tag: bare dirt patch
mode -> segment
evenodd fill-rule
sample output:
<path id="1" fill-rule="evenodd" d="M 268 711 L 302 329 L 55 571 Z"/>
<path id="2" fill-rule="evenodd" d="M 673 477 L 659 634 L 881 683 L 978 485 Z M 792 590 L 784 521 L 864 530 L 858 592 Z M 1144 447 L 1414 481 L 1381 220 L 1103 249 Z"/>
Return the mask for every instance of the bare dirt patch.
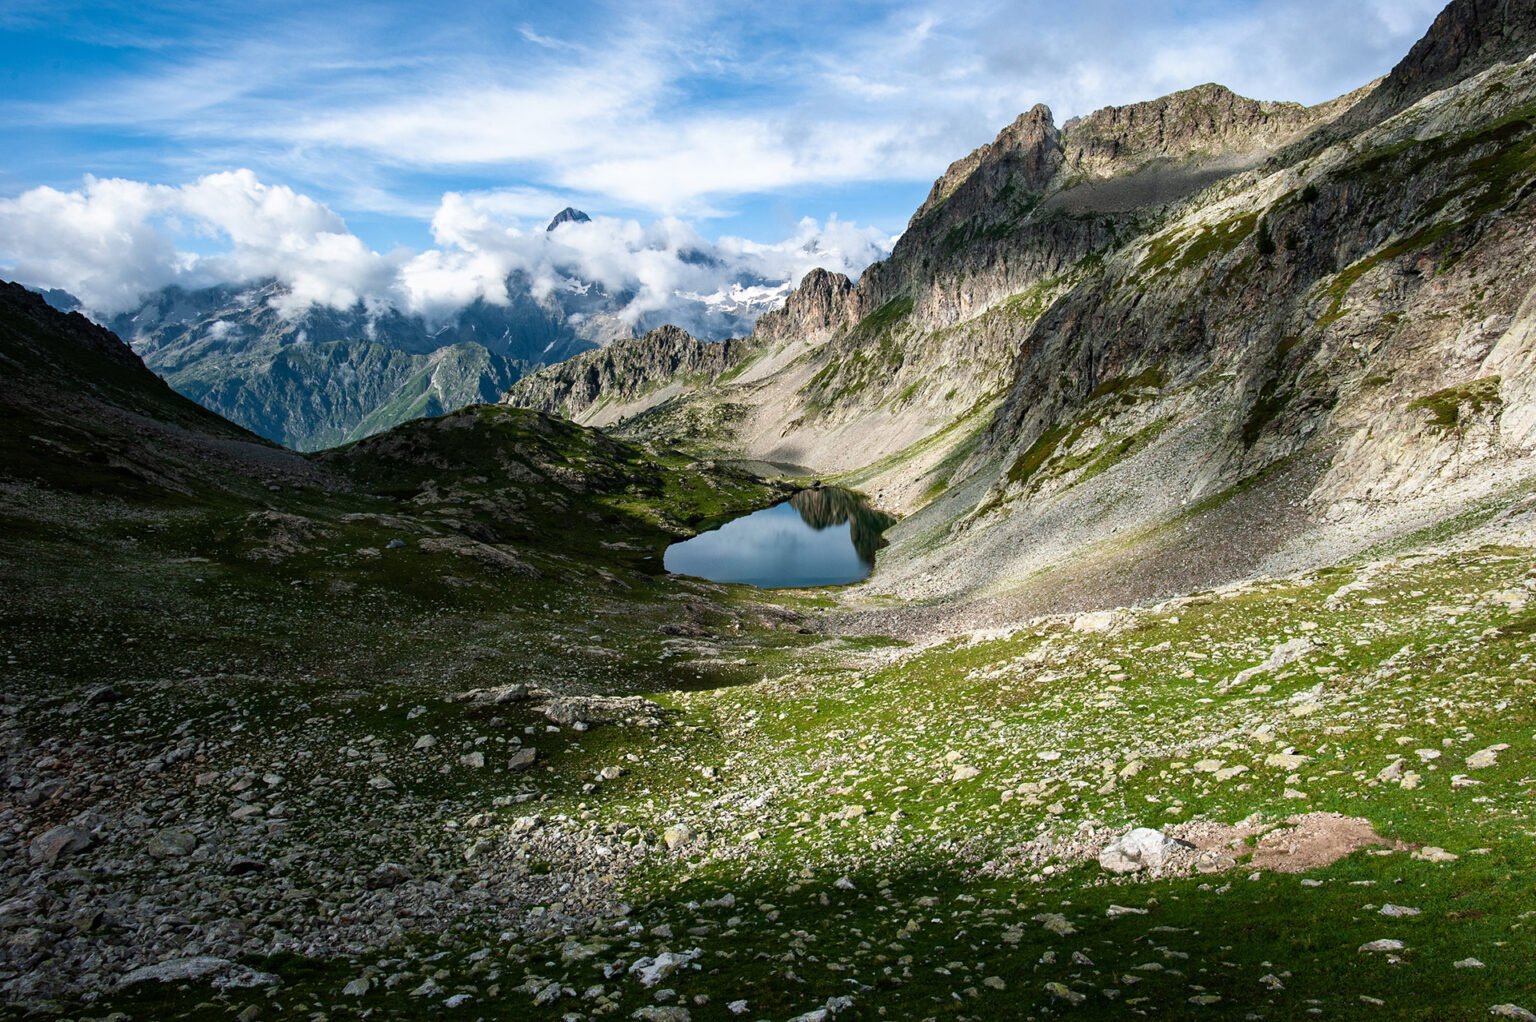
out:
<path id="1" fill-rule="evenodd" d="M 1312 813 L 1288 818 L 1286 827 L 1270 831 L 1259 838 L 1250 862 L 1255 868 L 1288 873 L 1297 873 L 1328 866 L 1364 848 L 1395 845 L 1377 833 L 1367 820 L 1332 813 Z"/>

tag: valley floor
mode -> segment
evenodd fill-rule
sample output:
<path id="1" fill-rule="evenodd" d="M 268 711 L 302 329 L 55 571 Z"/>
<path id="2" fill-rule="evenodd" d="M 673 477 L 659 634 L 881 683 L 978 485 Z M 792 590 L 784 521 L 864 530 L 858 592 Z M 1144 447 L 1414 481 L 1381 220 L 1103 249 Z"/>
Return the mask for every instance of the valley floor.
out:
<path id="1" fill-rule="evenodd" d="M 16 1017 L 135 1018 L 793 1019 L 1192 1018 L 1474 1019 L 1536 1007 L 1536 899 L 1528 879 L 1536 865 L 1536 522 L 1523 505 L 1297 577 L 1256 581 L 1131 609 L 1041 616 L 978 632 L 883 637 L 849 632 L 848 590 L 769 594 L 687 580 L 573 571 L 537 583 L 475 575 L 417 591 L 356 574 L 336 551 L 288 549 L 259 562 L 225 557 L 226 541 L 201 518 L 100 512 L 13 487 L 4 504 L 14 538 L 6 604 L 0 983 Z M 1100 852 L 1130 827 L 1152 827 L 1190 843 L 1124 876 L 1100 865 Z M 93 561 L 49 528 L 93 515 Z"/>

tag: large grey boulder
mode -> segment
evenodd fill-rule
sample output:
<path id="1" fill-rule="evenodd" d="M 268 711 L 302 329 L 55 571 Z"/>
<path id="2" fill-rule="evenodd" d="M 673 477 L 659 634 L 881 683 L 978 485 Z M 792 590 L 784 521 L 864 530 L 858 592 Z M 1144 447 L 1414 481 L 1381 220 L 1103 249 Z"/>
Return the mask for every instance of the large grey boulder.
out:
<path id="1" fill-rule="evenodd" d="M 225 958 L 207 955 L 197 955 L 169 960 L 135 969 L 123 975 L 118 982 L 118 989 L 124 989 L 148 982 L 173 983 L 206 979 L 215 989 L 228 990 L 280 985 L 281 980 L 275 975 L 258 971 Z"/>
<path id="2" fill-rule="evenodd" d="M 197 836 L 186 830 L 172 827 L 163 829 L 153 834 L 146 844 L 145 849 L 153 858 L 160 859 L 185 857 L 195 851 L 199 843 Z"/>
<path id="3" fill-rule="evenodd" d="M 234 963 L 225 958 L 204 955 L 174 959 L 138 968 L 125 974 L 118 982 L 119 990 L 147 982 L 180 982 L 203 978 L 228 970 Z"/>
<path id="4" fill-rule="evenodd" d="M 1155 870 L 1161 868 L 1174 854 L 1194 849 L 1193 845 L 1170 837 L 1157 830 L 1148 828 L 1135 828 L 1107 846 L 1099 853 L 1098 860 L 1102 868 L 1115 874 L 1128 874 L 1137 872 L 1145 868 Z"/>
<path id="5" fill-rule="evenodd" d="M 665 711 L 658 704 L 639 697 L 583 696 L 561 696 L 550 701 L 543 709 L 543 716 L 552 723 L 563 726 L 582 725 L 591 726 L 620 723 L 644 726 L 658 726 Z"/>
<path id="6" fill-rule="evenodd" d="M 68 825 L 55 827 L 33 839 L 29 846 L 29 854 L 33 865 L 54 865 L 59 859 L 71 856 L 88 848 L 92 842 L 91 834 L 79 828 Z"/>

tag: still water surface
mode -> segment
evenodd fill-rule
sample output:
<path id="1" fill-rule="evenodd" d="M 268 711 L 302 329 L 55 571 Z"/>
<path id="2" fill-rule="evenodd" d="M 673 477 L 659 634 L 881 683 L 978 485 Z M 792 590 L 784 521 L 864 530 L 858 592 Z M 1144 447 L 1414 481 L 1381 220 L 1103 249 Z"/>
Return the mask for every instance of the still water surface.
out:
<path id="1" fill-rule="evenodd" d="M 662 560 L 667 571 L 723 582 L 745 583 L 765 588 L 791 588 L 846 584 L 866 578 L 873 569 L 876 550 L 883 544 L 881 534 L 895 519 L 875 510 L 854 492 L 834 487 L 819 487 L 800 491 L 783 503 L 727 522 L 717 528 L 668 547 Z"/>

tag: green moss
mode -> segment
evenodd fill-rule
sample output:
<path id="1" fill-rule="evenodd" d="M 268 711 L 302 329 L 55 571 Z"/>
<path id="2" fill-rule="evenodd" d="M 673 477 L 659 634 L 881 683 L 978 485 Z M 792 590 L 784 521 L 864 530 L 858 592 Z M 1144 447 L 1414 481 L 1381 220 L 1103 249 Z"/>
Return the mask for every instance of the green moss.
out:
<path id="1" fill-rule="evenodd" d="M 1216 257 L 1233 251 L 1255 232 L 1259 221 L 1259 213 L 1243 213 L 1230 218 L 1215 225 L 1194 230 L 1174 232 L 1167 236 L 1154 240 L 1136 273 L 1138 278 L 1157 273 L 1166 269 L 1177 273 L 1199 266 Z"/>
<path id="2" fill-rule="evenodd" d="M 1118 464 L 1135 456 L 1148 447 L 1167 430 L 1173 420 L 1165 416 L 1129 436 L 1105 442 L 1093 451 L 1086 460 L 1086 465 L 1076 482 L 1082 483 L 1092 479 Z"/>
<path id="3" fill-rule="evenodd" d="M 1020 454 L 1008 471 L 1008 478 L 1012 484 L 1020 484 L 1028 481 L 1055 453 L 1060 444 L 1071 432 L 1069 427 L 1057 426 L 1046 430 L 1027 450 Z"/>
<path id="4" fill-rule="evenodd" d="M 1253 446 L 1262 435 L 1265 428 L 1279 416 L 1288 405 L 1293 395 L 1289 388 L 1282 388 L 1278 377 L 1272 377 L 1263 387 L 1244 422 L 1242 434 L 1244 444 L 1249 447 Z"/>
<path id="5" fill-rule="evenodd" d="M 1316 321 L 1319 327 L 1329 326 L 1344 316 L 1347 312 L 1344 303 L 1350 290 L 1365 275 L 1383 263 L 1431 246 L 1450 230 L 1450 225 L 1440 225 L 1417 233 L 1410 237 L 1379 250 L 1341 271 L 1323 291 L 1323 295 L 1328 301 L 1328 308 Z"/>
<path id="6" fill-rule="evenodd" d="M 1188 231 L 1173 231 L 1153 239 L 1137 271 L 1138 276 L 1157 272 L 1171 264 L 1182 248 L 1185 241 L 1190 235 Z"/>
<path id="7" fill-rule="evenodd" d="M 890 300 L 860 321 L 856 329 L 872 333 L 885 331 L 909 317 L 914 308 L 913 298 L 902 296 Z"/>
<path id="8" fill-rule="evenodd" d="M 1062 283 L 1064 278 L 1054 277 L 1039 282 L 1022 292 L 1012 295 L 1001 303 L 1003 310 L 1010 316 L 1025 324 L 1033 324 L 1044 314 Z"/>
<path id="9" fill-rule="evenodd" d="M 1166 370 L 1161 367 L 1151 367 L 1133 376 L 1108 378 L 1100 382 L 1090 394 L 1090 400 L 1096 400 L 1104 397 L 1121 396 L 1147 390 L 1159 391 L 1168 384 L 1168 376 Z"/>
<path id="10" fill-rule="evenodd" d="M 1481 414 L 1484 410 L 1501 404 L 1500 389 L 1501 378 L 1496 376 L 1483 378 L 1442 390 L 1413 401 L 1407 406 L 1413 410 L 1423 410 L 1429 413 L 1433 425 L 1446 429 L 1454 428 L 1460 424 L 1464 407 L 1474 415 Z"/>

